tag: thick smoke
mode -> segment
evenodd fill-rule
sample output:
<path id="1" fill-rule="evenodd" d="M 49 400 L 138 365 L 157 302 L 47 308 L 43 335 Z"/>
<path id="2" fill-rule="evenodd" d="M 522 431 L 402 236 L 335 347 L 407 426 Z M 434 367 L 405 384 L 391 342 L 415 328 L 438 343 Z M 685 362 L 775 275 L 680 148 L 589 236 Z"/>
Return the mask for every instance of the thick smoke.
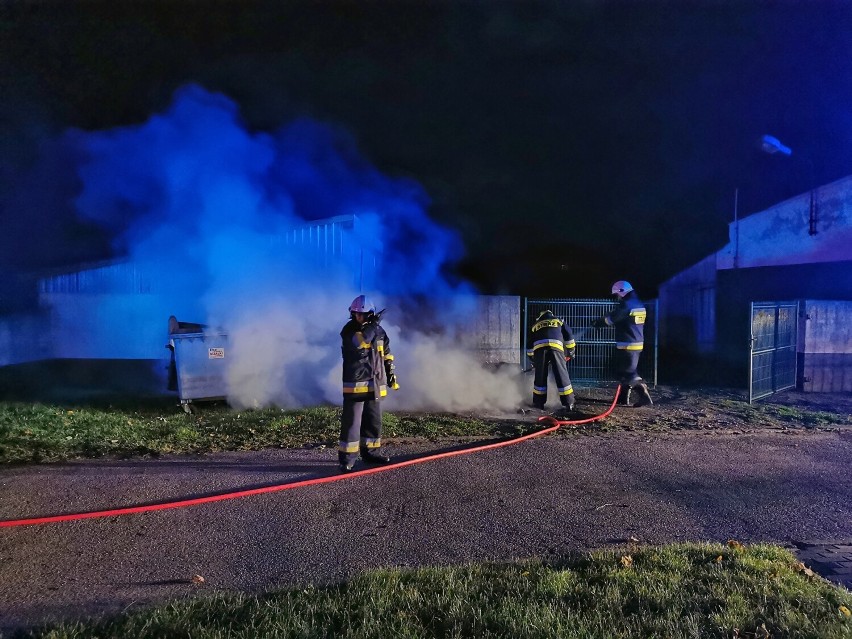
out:
<path id="1" fill-rule="evenodd" d="M 170 315 L 222 329 L 229 334 L 229 401 L 239 408 L 270 405 L 293 407 L 341 401 L 340 329 L 348 319 L 348 305 L 359 292 L 367 293 L 379 307 L 389 306 L 384 324 L 391 338 L 402 389 L 391 396 L 390 409 L 509 409 L 522 401 L 517 373 L 491 373 L 479 365 L 470 329 L 476 309 L 475 293 L 467 284 L 450 281 L 443 272 L 462 254 L 458 235 L 434 222 L 427 215 L 428 197 L 415 182 L 385 178 L 364 160 L 344 132 L 309 120 L 298 120 L 272 133 L 250 131 L 242 124 L 236 105 L 226 97 L 190 85 L 177 92 L 172 107 L 141 125 L 94 133 L 74 132 L 70 137 L 86 158 L 79 172 L 84 187 L 76 203 L 80 213 L 113 233 L 116 249 L 147 272 L 164 302 L 163 317 Z M 357 222 L 346 242 L 367 249 L 321 263 L 322 252 L 284 241 L 288 229 L 339 216 L 355 216 Z"/>

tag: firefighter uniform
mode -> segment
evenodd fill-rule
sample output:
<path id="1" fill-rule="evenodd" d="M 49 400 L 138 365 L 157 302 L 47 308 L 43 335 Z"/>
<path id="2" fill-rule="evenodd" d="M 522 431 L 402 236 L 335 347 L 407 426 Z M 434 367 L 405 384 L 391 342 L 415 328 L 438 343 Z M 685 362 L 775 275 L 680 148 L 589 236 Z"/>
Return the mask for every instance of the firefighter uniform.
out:
<path id="1" fill-rule="evenodd" d="M 574 337 L 570 329 L 548 309 L 540 314 L 531 328 L 529 334 L 527 356 L 532 359 L 535 370 L 532 405 L 536 408 L 543 409 L 547 400 L 547 384 L 549 371 L 552 367 L 560 401 L 563 407 L 573 410 L 574 402 L 573 389 L 568 373 L 566 361 L 574 357 L 576 345 Z"/>
<path id="2" fill-rule="evenodd" d="M 602 318 L 602 325 L 613 327 L 616 346 L 615 361 L 616 371 L 620 375 L 621 391 L 621 402 L 629 406 L 631 393 L 634 389 L 639 396 L 636 406 L 653 404 L 647 386 L 637 372 L 639 360 L 644 346 L 644 326 L 647 314 L 644 304 L 630 284 L 621 280 L 613 285 L 613 292 L 619 299 L 616 308 Z"/>
<path id="3" fill-rule="evenodd" d="M 358 321 L 354 317 L 341 329 L 343 365 L 343 404 L 338 457 L 342 468 L 350 471 L 359 454 L 366 461 L 372 463 L 387 463 L 389 459 L 380 454 L 382 421 L 381 401 L 387 394 L 388 385 L 397 388 L 393 359 L 387 334 L 372 310 L 366 309 L 364 324 Z"/>

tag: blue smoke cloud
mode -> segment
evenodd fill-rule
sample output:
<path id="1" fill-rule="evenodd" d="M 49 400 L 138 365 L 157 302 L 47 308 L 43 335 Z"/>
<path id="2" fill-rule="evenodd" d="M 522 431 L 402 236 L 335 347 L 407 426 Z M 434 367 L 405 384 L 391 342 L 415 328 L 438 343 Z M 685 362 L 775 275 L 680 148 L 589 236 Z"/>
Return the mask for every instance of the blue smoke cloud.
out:
<path id="1" fill-rule="evenodd" d="M 237 105 L 226 97 L 191 84 L 178 91 L 170 108 L 139 125 L 98 132 L 71 131 L 66 138 L 84 158 L 78 171 L 83 187 L 75 202 L 81 217 L 110 231 L 117 253 L 127 257 L 148 284 L 150 294 L 137 307 L 145 324 L 164 326 L 169 315 L 223 329 L 229 335 L 228 398 L 235 406 L 296 406 L 341 401 L 339 331 L 348 318 L 348 304 L 361 291 L 374 297 L 378 308 L 392 307 L 384 324 L 390 336 L 404 390 L 396 396 L 397 407 L 458 409 L 513 404 L 520 399 L 480 367 L 467 338 L 476 296 L 468 284 L 450 280 L 444 273 L 463 253 L 457 233 L 434 222 L 427 214 L 429 199 L 417 183 L 383 176 L 359 152 L 350 137 L 337 128 L 303 118 L 272 132 L 252 132 L 242 123 Z M 350 221 L 343 237 L 312 236 L 310 228 L 329 220 Z M 105 298 L 100 313 L 117 306 Z M 436 332 L 435 310 L 441 311 Z"/>
<path id="2" fill-rule="evenodd" d="M 358 241 L 374 250 L 377 259 L 375 289 L 385 295 L 453 295 L 461 286 L 450 283 L 441 271 L 462 255 L 458 234 L 435 223 L 427 215 L 428 199 L 417 183 L 389 179 L 370 166 L 343 132 L 310 120 L 299 120 L 271 134 L 247 131 L 232 100 L 193 85 L 179 90 L 170 109 L 142 125 L 101 132 L 76 134 L 76 142 L 88 158 L 79 171 L 84 187 L 76 205 L 81 214 L 113 232 L 117 250 L 145 264 L 157 266 L 163 281 L 175 282 L 177 290 L 200 292 L 226 280 L 287 278 L 292 287 L 313 279 L 298 266 L 305 255 L 284 254 L 268 249 L 268 240 L 297 225 L 338 216 L 356 215 Z M 357 264 L 342 265 L 353 270 Z"/>

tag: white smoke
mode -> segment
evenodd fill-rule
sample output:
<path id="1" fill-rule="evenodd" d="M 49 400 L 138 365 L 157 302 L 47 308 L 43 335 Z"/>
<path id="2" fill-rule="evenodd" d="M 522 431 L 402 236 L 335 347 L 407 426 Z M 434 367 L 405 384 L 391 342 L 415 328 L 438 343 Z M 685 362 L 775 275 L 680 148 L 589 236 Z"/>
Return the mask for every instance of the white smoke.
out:
<path id="1" fill-rule="evenodd" d="M 392 409 L 465 411 L 516 408 L 526 392 L 517 370 L 494 372 L 482 367 L 470 328 L 476 310 L 475 293 L 468 284 L 449 282 L 441 273 L 461 255 L 459 236 L 428 218 L 428 199 L 416 183 L 386 178 L 363 160 L 340 132 L 313 122 L 299 121 L 271 134 L 249 132 L 241 122 L 237 107 L 227 98 L 192 86 L 179 91 L 170 110 L 139 126 L 94 133 L 75 132 L 73 139 L 87 157 L 79 172 L 85 188 L 77 201 L 79 212 L 114 232 L 116 247 L 145 269 L 160 285 L 163 319 L 180 309 L 192 308 L 200 316 L 178 318 L 221 328 L 229 335 L 229 400 L 235 407 L 297 407 L 342 401 L 340 331 L 347 319 L 349 302 L 361 292 L 353 276 L 354 264 L 320 265 L 313 251 L 279 241 L 288 228 L 316 220 L 355 215 L 361 220 L 353 241 L 378 248 L 372 295 L 381 309 L 383 298 L 391 304 L 386 321 L 402 389 L 392 394 Z"/>

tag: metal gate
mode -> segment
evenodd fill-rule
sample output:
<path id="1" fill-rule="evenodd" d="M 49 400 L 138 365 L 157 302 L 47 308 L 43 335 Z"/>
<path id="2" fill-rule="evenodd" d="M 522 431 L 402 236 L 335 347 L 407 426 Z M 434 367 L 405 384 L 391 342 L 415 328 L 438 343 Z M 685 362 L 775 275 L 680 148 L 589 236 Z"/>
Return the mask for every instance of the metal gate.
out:
<path id="1" fill-rule="evenodd" d="M 768 396 L 776 392 L 795 387 L 797 367 L 798 302 L 751 302 L 751 331 L 749 369 L 749 403 Z"/>
<path id="2" fill-rule="evenodd" d="M 619 381 L 619 377 L 614 368 L 613 359 L 615 348 L 614 331 L 613 327 L 597 328 L 592 327 L 594 321 L 612 311 L 617 304 L 609 299 L 527 299 L 525 301 L 523 348 L 521 360 L 523 370 L 530 370 L 530 364 L 526 354 L 529 329 L 537 316 L 543 311 L 549 309 L 573 331 L 577 345 L 575 358 L 569 365 L 569 373 L 573 385 L 595 387 Z M 646 381 L 657 386 L 658 338 L 658 300 L 644 303 L 648 312 L 645 325 L 643 354 L 640 358 L 639 373 Z"/>

